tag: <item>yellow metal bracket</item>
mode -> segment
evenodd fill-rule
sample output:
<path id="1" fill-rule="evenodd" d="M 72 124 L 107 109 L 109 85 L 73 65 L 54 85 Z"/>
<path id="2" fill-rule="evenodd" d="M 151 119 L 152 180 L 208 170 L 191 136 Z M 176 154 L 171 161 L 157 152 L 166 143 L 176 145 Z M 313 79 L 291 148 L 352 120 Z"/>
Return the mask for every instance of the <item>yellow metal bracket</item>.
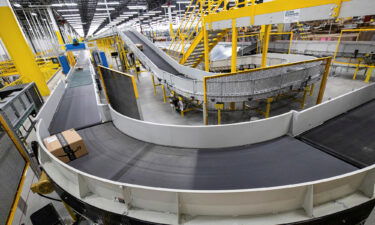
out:
<path id="1" fill-rule="evenodd" d="M 336 3 L 336 5 L 333 9 L 331 15 L 333 18 L 337 18 L 339 16 L 343 0 L 337 0 Z"/>

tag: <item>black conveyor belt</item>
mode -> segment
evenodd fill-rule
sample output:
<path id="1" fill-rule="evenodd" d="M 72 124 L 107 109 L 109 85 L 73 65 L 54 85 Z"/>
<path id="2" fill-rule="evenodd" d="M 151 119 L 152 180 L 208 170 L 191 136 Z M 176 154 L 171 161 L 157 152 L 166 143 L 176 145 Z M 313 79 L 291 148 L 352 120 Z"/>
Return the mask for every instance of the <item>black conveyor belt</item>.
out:
<path id="1" fill-rule="evenodd" d="M 79 131 L 87 146 L 89 154 L 68 164 L 80 170 L 104 178 L 134 184 L 157 187 L 183 189 L 208 190 L 241 189 L 266 187 L 292 184 L 326 178 L 356 170 L 355 167 L 291 137 L 287 136 L 263 143 L 233 148 L 217 149 L 187 149 L 162 146 L 143 142 L 130 137 L 117 130 L 111 122 L 83 129 Z"/>
<path id="2" fill-rule="evenodd" d="M 63 97 L 59 104 L 49 128 L 49 133 L 54 134 L 73 128 L 77 129 L 97 124 L 101 122 L 100 115 L 97 106 L 94 87 L 93 86 L 94 84 L 90 75 L 89 64 L 89 56 L 88 52 L 82 52 L 79 56 L 77 66 L 83 67 L 83 70 L 74 71 L 69 80 L 68 88 L 66 89 Z"/>
<path id="3" fill-rule="evenodd" d="M 375 99 L 346 113 L 332 119 L 322 125 L 307 132 L 301 135 L 299 138 L 304 141 L 322 150 L 354 165 L 361 168 L 375 164 L 375 135 L 374 131 L 375 119 Z"/>
<path id="4" fill-rule="evenodd" d="M 175 75 L 182 75 L 165 60 L 161 57 L 151 48 L 147 45 L 138 37 L 132 32 L 131 31 L 127 31 L 125 32 L 124 32 L 126 36 L 130 38 L 134 44 L 142 44 L 143 46 L 143 52 L 156 66 L 160 68 L 160 69 Z"/>

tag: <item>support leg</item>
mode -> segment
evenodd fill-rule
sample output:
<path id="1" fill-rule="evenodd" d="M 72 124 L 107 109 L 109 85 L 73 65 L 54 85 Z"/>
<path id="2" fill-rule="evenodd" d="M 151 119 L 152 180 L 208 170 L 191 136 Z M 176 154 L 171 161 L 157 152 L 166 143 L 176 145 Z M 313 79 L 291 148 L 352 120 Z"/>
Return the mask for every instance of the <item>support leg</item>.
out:
<path id="1" fill-rule="evenodd" d="M 310 89 L 309 95 L 312 96 L 314 94 L 315 84 L 311 84 Z"/>
<path id="2" fill-rule="evenodd" d="M 365 78 L 364 82 L 369 83 L 370 79 L 371 79 L 372 73 L 374 68 L 373 67 L 369 67 L 366 74 L 366 78 Z"/>
<path id="3" fill-rule="evenodd" d="M 271 106 L 271 104 L 273 100 L 273 98 L 267 98 L 266 103 L 267 103 L 266 108 L 265 114 L 265 118 L 269 118 L 270 114 Z"/>
<path id="4" fill-rule="evenodd" d="M 326 85 L 328 78 L 330 70 L 331 62 L 332 62 L 332 58 L 328 58 L 326 62 L 324 73 L 322 79 L 320 86 L 318 97 L 316 103 L 316 104 L 320 104 L 322 102 L 326 86 Z"/>
<path id="5" fill-rule="evenodd" d="M 356 66 L 356 68 L 354 72 L 353 77 L 353 78 L 351 79 L 356 80 L 357 74 L 359 70 L 359 62 Z"/>

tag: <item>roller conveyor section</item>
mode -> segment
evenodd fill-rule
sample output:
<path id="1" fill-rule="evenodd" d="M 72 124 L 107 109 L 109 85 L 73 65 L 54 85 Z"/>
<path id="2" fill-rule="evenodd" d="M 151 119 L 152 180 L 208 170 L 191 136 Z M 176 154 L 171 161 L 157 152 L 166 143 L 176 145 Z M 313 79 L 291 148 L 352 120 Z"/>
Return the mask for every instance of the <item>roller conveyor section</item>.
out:
<path id="1" fill-rule="evenodd" d="M 86 52 L 82 52 L 78 58 L 77 67 L 82 67 L 82 71 L 76 69 L 68 80 L 68 87 L 65 92 L 54 115 L 53 119 L 48 130 L 52 135 L 72 128 L 78 129 L 100 123 L 101 120 L 96 101 L 94 85 L 90 72 L 89 65 L 89 54 Z"/>
<path id="2" fill-rule="evenodd" d="M 300 139 L 322 150 L 354 165 L 361 168 L 375 164 L 375 135 L 374 131 L 375 119 L 375 100 L 373 100 L 348 112 L 328 121 L 322 125 L 307 132 L 301 135 Z"/>
<path id="3" fill-rule="evenodd" d="M 112 180 L 128 183 L 155 187 L 198 190 L 215 190 L 236 189 L 257 188 L 293 184 L 326 178 L 357 170 L 354 166 L 350 165 L 291 137 L 287 136 L 263 143 L 239 147 L 220 149 L 186 149 L 162 146 L 144 142 L 130 137 L 117 130 L 111 122 L 79 130 L 89 151 L 88 155 L 68 163 L 75 168 L 93 175 Z"/>
<path id="4" fill-rule="evenodd" d="M 142 44 L 143 48 L 143 53 L 156 65 L 160 68 L 160 69 L 175 75 L 182 75 L 166 61 L 162 58 L 152 49 L 146 44 L 138 37 L 132 32 L 130 31 L 125 31 L 124 33 L 127 37 L 131 39 L 134 44 Z"/>

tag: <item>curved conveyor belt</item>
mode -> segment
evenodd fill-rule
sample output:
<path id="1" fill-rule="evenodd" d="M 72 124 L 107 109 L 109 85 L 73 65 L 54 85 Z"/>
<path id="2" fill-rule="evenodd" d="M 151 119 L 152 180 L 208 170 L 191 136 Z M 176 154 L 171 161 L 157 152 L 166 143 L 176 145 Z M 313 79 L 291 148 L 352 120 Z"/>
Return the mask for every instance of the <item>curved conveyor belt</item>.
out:
<path id="1" fill-rule="evenodd" d="M 263 143 L 233 148 L 217 149 L 186 149 L 161 146 L 144 142 L 130 137 L 117 130 L 111 122 L 88 128 L 79 131 L 87 146 L 89 154 L 68 164 L 87 173 L 112 180 L 141 185 L 156 187 L 198 190 L 213 190 L 236 189 L 257 188 L 291 184 L 316 180 L 330 177 L 356 170 L 357 168 L 291 137 L 287 136 Z"/>
<path id="2" fill-rule="evenodd" d="M 155 51 L 146 44 L 138 37 L 131 31 L 125 31 L 124 33 L 127 37 L 131 39 L 131 41 L 135 44 L 142 44 L 143 48 L 143 53 L 156 65 L 162 70 L 163 70 L 172 74 L 182 76 L 182 75 L 165 60 L 158 55 Z"/>
<path id="3" fill-rule="evenodd" d="M 306 132 L 299 137 L 303 141 L 314 146 L 347 162 L 360 168 L 362 168 L 373 165 L 375 162 L 375 136 L 373 129 L 375 122 L 375 100 L 373 100 L 333 119 L 327 122 L 323 125 Z"/>
<path id="4" fill-rule="evenodd" d="M 144 142 L 130 137 L 120 131 L 110 122 L 87 127 L 79 130 L 87 146 L 89 154 L 69 163 L 72 167 L 96 176 L 121 182 L 155 187 L 196 190 L 217 190 L 259 188 L 293 184 L 323 179 L 357 170 L 359 166 L 337 155 L 343 155 L 338 151 L 342 147 L 336 148 L 336 153 L 321 151 L 331 138 L 328 134 L 335 135 L 334 143 L 343 143 L 354 139 L 347 136 L 359 135 L 368 140 L 368 146 L 373 146 L 372 132 L 359 132 L 361 126 L 365 128 L 375 123 L 375 116 L 370 116 L 375 106 L 375 100 L 328 122 L 301 137 L 305 141 L 310 138 L 308 144 L 288 136 L 257 144 L 223 149 L 188 149 L 162 146 Z M 61 109 L 72 107 L 72 101 L 67 101 L 63 99 L 54 117 L 57 118 L 62 115 L 69 118 L 65 121 L 54 119 L 49 127 L 65 128 L 72 120 L 87 115 L 82 112 L 64 115 Z M 326 143 L 310 145 L 313 138 L 318 139 L 321 133 L 321 141 Z M 349 126 L 352 132 L 339 128 L 346 124 Z M 87 93 L 82 93 L 74 97 L 79 99 Z M 367 159 L 373 156 L 369 153 L 365 157 L 359 157 Z M 366 161 L 366 165 L 372 164 L 374 160 L 370 162 Z M 363 121 L 363 123 L 353 123 L 353 121 Z M 80 107 L 79 103 L 73 106 Z M 66 94 L 72 91 L 68 89 Z M 96 102 L 90 103 L 96 106 Z M 335 132 L 339 130 L 343 132 Z"/>

